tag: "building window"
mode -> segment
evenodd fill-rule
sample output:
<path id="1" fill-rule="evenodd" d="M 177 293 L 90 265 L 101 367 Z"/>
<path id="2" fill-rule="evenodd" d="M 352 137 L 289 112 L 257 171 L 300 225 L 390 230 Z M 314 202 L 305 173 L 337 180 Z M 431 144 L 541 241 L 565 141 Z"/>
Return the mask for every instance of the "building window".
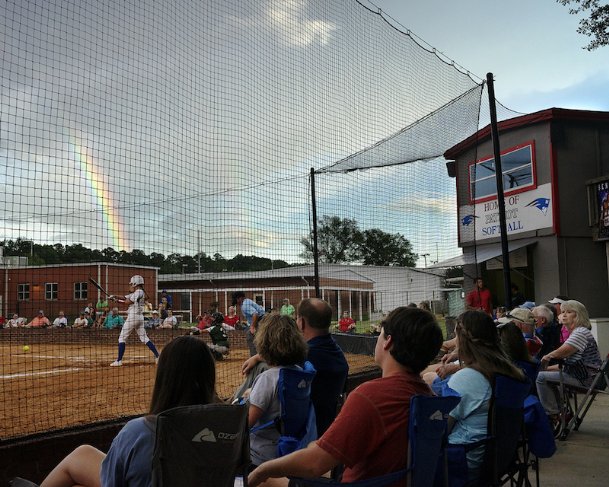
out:
<path id="1" fill-rule="evenodd" d="M 45 299 L 48 300 L 57 300 L 58 298 L 58 283 L 45 283 Z"/>
<path id="2" fill-rule="evenodd" d="M 29 300 L 30 296 L 30 284 L 28 283 L 26 284 L 18 284 L 18 300 L 21 301 L 25 301 Z"/>
<path id="3" fill-rule="evenodd" d="M 501 153 L 501 158 L 504 194 L 507 195 L 533 188 L 536 186 L 535 176 L 534 143 L 530 142 L 524 145 L 513 147 Z M 490 157 L 469 165 L 469 183 L 470 199 L 473 203 L 496 198 L 495 164 L 494 158 Z"/>
<path id="4" fill-rule="evenodd" d="M 88 289 L 87 282 L 76 282 L 78 283 L 74 283 L 74 299 L 77 300 L 86 300 L 88 297 Z"/>

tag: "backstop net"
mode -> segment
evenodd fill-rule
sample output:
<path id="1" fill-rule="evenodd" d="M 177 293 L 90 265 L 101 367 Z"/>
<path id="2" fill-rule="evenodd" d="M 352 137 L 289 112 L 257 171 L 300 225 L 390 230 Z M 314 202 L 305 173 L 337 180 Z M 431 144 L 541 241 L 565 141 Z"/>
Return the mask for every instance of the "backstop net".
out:
<path id="1" fill-rule="evenodd" d="M 128 337 L 121 367 L 109 367 L 118 357 L 117 341 L 128 312 L 127 305 L 107 300 L 107 295 L 127 295 L 131 276 L 143 276 L 146 299 L 142 307 L 147 335 L 159 351 L 175 336 L 188 333 L 216 311 L 231 316 L 232 292 L 242 290 L 270 313 L 318 293 L 333 305 L 337 330 L 343 316 L 354 320 L 356 336 L 345 333 L 344 343 L 354 372 L 372 366 L 369 350 L 356 339 L 372 332 L 379 319 L 396 306 L 427 300 L 443 312 L 444 273 L 424 270 L 428 263 L 457 255 L 455 190 L 441 156 L 446 149 L 476 131 L 486 115 L 483 82 L 386 17 L 373 3 L 351 0 L 188 1 L 130 0 L 5 0 L 0 6 L 0 180 L 2 184 L 0 303 L 5 326 L 0 335 L 0 438 L 7 440 L 146 413 L 155 374 L 154 351 L 141 343 L 135 331 Z M 241 379 L 240 365 L 249 354 L 239 308 L 234 331 L 228 331 L 232 349 L 218 364 L 218 393 L 227 399 Z M 315 272 L 312 238 L 314 213 L 319 233 L 319 272 Z"/>

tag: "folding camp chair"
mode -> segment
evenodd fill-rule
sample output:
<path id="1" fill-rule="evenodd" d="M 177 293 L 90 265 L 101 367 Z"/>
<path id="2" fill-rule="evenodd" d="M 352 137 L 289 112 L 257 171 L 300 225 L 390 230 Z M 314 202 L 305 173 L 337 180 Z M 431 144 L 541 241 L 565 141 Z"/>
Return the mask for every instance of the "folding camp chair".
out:
<path id="1" fill-rule="evenodd" d="M 446 443 L 448 414 L 459 402 L 461 398 L 453 396 L 443 397 L 417 395 L 412 397 L 410 403 L 409 432 L 409 464 L 407 468 L 381 476 L 351 483 L 342 483 L 336 480 L 324 478 L 318 479 L 295 479 L 300 487 L 318 487 L 332 485 L 344 487 L 352 486 L 363 487 L 380 487 L 390 485 L 403 478 L 408 477 L 408 485 L 415 487 L 433 487 L 437 469 L 441 469 L 440 477 L 447 481 L 446 474 L 447 474 L 444 450 Z"/>
<path id="2" fill-rule="evenodd" d="M 250 429 L 250 434 L 265 428 L 279 428 L 280 436 L 277 446 L 277 456 L 284 456 L 294 451 L 305 447 L 312 441 L 317 439 L 316 419 L 314 407 L 310 398 L 311 394 L 311 384 L 316 374 L 313 365 L 307 361 L 302 369 L 292 368 L 280 368 L 277 390 L 280 406 L 280 416 L 268 422 Z"/>
<path id="3" fill-rule="evenodd" d="M 524 415 L 524 405 L 525 399 L 529 394 L 531 386 L 529 381 L 519 381 L 503 375 L 495 375 L 493 393 L 489 413 L 488 431 L 490 436 L 486 444 L 485 454 L 480 485 L 489 485 L 493 486 L 504 485 L 509 482 L 513 485 L 530 485 L 528 478 L 529 457 L 528 446 L 525 440 Z"/>
<path id="4" fill-rule="evenodd" d="M 243 405 L 209 404 L 173 408 L 158 415 L 156 422 L 156 437 L 153 456 L 152 479 L 152 487 L 196 486 L 233 487 L 236 477 L 243 476 L 243 485 L 247 486 L 247 471 L 249 464 L 249 436 L 247 428 L 247 407 Z"/>
<path id="5" fill-rule="evenodd" d="M 590 387 L 578 386 L 564 383 L 563 374 L 562 361 L 559 365 L 560 374 L 559 395 L 560 412 L 559 416 L 560 422 L 556 431 L 556 437 L 562 440 L 566 439 L 571 430 L 577 431 L 597 395 L 600 394 L 609 394 L 606 390 L 609 379 L 609 353 L 598 370 Z M 580 401 L 578 397 L 580 394 L 584 396 Z"/>
<path id="6" fill-rule="evenodd" d="M 526 397 L 524 404 L 524 419 L 526 436 L 523 440 L 522 462 L 527 462 L 535 471 L 535 478 L 537 487 L 540 485 L 540 458 L 549 458 L 556 452 L 556 445 L 554 435 L 550 421 L 538 398 L 532 394 Z"/>
<path id="7" fill-rule="evenodd" d="M 488 416 L 487 437 L 478 441 L 463 445 L 449 445 L 448 450 L 449 464 L 449 483 L 451 487 L 474 486 L 500 486 L 509 482 L 513 485 L 530 485 L 528 479 L 529 455 L 528 446 L 525 440 L 524 415 L 524 405 L 525 399 L 529 394 L 531 386 L 529 380 L 520 381 L 501 375 L 495 375 Z M 466 453 L 479 447 L 484 446 L 484 459 L 478 479 L 472 480 L 467 468 Z"/>

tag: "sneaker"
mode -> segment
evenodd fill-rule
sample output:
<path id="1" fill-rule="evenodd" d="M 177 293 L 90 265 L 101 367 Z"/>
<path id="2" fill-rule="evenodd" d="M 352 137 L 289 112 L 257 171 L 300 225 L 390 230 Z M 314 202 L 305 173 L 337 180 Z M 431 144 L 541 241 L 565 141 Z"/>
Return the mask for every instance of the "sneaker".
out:
<path id="1" fill-rule="evenodd" d="M 117 360 L 110 364 L 111 367 L 118 367 L 122 366 L 122 361 L 119 361 Z"/>

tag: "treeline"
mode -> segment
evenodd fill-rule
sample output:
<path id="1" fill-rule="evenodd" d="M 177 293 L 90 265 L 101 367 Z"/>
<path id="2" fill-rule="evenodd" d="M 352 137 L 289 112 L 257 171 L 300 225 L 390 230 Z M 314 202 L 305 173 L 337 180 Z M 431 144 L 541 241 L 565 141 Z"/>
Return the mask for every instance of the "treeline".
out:
<path id="1" fill-rule="evenodd" d="M 275 260 L 254 256 L 246 256 L 239 254 L 228 260 L 218 253 L 210 256 L 203 253 L 192 256 L 175 253 L 166 255 L 154 252 L 148 255 L 137 249 L 130 251 L 117 251 L 110 247 L 100 250 L 87 248 L 80 244 L 69 245 L 55 244 L 48 244 L 40 245 L 27 240 L 18 239 L 14 240 L 4 240 L 1 244 L 4 248 L 4 256 L 27 256 L 31 265 L 71 264 L 76 263 L 103 262 L 133 265 L 160 267 L 160 274 L 183 273 L 193 273 L 198 272 L 200 267 L 201 272 L 221 272 L 258 271 L 289 267 L 288 263 L 282 260 Z"/>

